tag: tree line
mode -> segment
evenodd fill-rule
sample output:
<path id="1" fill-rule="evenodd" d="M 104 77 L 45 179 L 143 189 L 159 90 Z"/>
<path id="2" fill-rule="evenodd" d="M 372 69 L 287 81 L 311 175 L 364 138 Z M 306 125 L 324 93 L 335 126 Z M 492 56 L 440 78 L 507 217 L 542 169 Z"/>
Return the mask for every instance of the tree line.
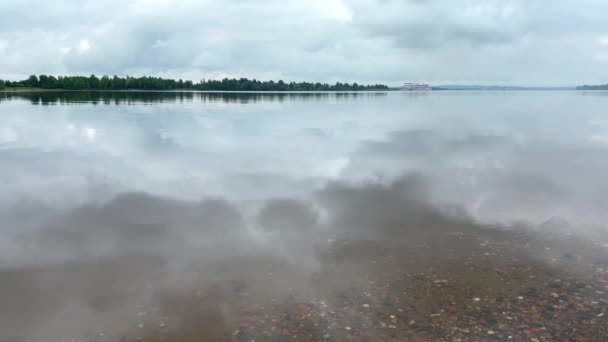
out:
<path id="1" fill-rule="evenodd" d="M 603 84 L 605 85 L 585 85 L 576 87 L 577 90 L 608 90 L 608 84 Z"/>
<path id="2" fill-rule="evenodd" d="M 338 82 L 334 84 L 302 82 L 267 81 L 251 80 L 246 78 L 234 79 L 225 78 L 221 80 L 202 80 L 196 83 L 189 80 L 177 80 L 146 76 L 140 77 L 120 77 L 116 76 L 110 77 L 106 75 L 100 78 L 94 75 L 88 77 L 82 76 L 68 76 L 32 75 L 21 81 L 6 81 L 0 82 L 0 87 L 27 87 L 47 89 L 84 90 L 180 90 L 225 91 L 354 91 L 377 90 L 389 90 L 388 86 L 380 84 L 366 85 L 343 83 Z"/>
<path id="3" fill-rule="evenodd" d="M 350 100 L 362 97 L 374 97 L 387 96 L 386 92 L 338 92 L 334 93 L 328 92 L 202 92 L 179 91 L 171 92 L 162 91 L 158 92 L 100 91 L 45 91 L 35 92 L 23 91 L 21 92 L 0 92 L 0 102 L 17 99 L 28 100 L 34 105 L 57 105 L 75 103 L 89 103 L 95 105 L 143 104 L 162 103 L 200 102 L 207 103 L 239 103 L 276 102 L 295 101 L 299 102 L 322 101 L 331 98 L 337 100 Z"/>

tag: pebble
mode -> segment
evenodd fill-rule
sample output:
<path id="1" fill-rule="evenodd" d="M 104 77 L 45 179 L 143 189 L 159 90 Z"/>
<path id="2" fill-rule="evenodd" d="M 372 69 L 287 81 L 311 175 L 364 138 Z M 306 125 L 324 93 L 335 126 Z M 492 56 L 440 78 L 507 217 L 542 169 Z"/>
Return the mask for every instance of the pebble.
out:
<path id="1" fill-rule="evenodd" d="M 552 333 L 566 340 L 574 340 L 576 334 L 583 336 L 606 336 L 600 323 L 605 323 L 606 310 L 601 301 L 603 295 L 597 291 L 608 285 L 607 275 L 590 276 L 589 281 L 579 280 L 547 278 L 542 272 L 538 272 L 541 281 L 527 283 L 528 275 L 537 271 L 535 267 L 525 268 L 500 264 L 501 272 L 493 272 L 495 265 L 472 268 L 472 272 L 479 273 L 493 281 L 512 283 L 507 286 L 486 287 L 479 293 L 480 297 L 471 297 L 470 284 L 475 284 L 476 279 L 454 277 L 450 274 L 439 273 L 431 275 L 419 274 L 407 275 L 402 287 L 400 280 L 384 279 L 370 281 L 372 291 L 353 291 L 335 301 L 327 301 L 334 312 L 326 308 L 327 304 L 319 298 L 309 298 L 311 304 L 294 304 L 295 311 L 280 304 L 268 315 L 245 313 L 255 322 L 235 333 L 240 337 L 260 337 L 255 340 L 272 340 L 276 338 L 294 340 L 298 338 L 308 340 L 351 339 L 359 341 L 437 340 L 443 340 L 451 342 L 473 340 L 523 340 L 531 342 L 549 341 Z M 424 306 L 426 297 L 439 298 L 438 305 Z M 371 313 L 359 321 L 351 316 L 357 313 Z M 583 330 L 574 330 L 584 325 L 593 329 L 588 333 Z M 513 281 L 508 278 L 511 271 L 514 275 Z M 349 322 L 354 323 L 354 327 L 343 325 Z M 269 329 L 270 321 L 277 326 Z M 585 287 L 592 280 L 594 286 Z M 454 284 L 448 288 L 443 283 Z M 225 337 L 230 340 L 230 330 Z M 159 321 L 170 321 L 165 317 Z M 579 312 L 581 323 L 577 322 Z"/>

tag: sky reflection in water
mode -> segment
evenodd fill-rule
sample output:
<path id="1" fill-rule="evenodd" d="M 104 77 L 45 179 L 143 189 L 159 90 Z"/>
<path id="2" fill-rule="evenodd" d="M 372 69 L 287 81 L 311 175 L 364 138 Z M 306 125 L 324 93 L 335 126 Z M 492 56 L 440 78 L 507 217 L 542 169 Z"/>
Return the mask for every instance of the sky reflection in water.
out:
<path id="1" fill-rule="evenodd" d="M 596 238 L 592 249 L 573 243 L 550 249 L 529 248 L 542 260 L 555 260 L 575 252 L 604 255 L 608 184 L 603 180 L 608 170 L 608 119 L 602 111 L 608 100 L 606 93 L 556 92 L 466 92 L 323 94 L 93 93 L 83 92 L 0 95 L 0 267 L 6 299 L 0 311 L 0 337 L 26 336 L 29 341 L 46 341 L 50 337 L 80 336 L 99 326 L 116 335 L 142 330 L 132 321 L 140 307 L 152 308 L 163 302 L 163 290 L 182 295 L 187 303 L 195 303 L 188 295 L 208 288 L 230 289 L 233 284 L 243 284 L 262 303 L 283 294 L 307 300 L 352 287 L 366 288 L 359 277 L 369 271 L 360 256 L 370 252 L 366 239 L 381 241 L 384 249 L 397 243 L 400 263 L 435 236 L 448 255 L 447 263 L 436 250 L 408 266 L 424 269 L 467 265 L 450 259 L 453 252 L 471 259 L 471 245 L 452 242 L 453 234 L 484 239 L 481 227 L 503 228 L 515 221 L 527 221 L 531 228 L 545 227 L 550 238 L 560 227 Z M 236 296 L 222 301 L 213 296 L 205 308 L 222 314 L 228 324 L 235 318 L 221 310 L 243 306 Z M 186 323 L 193 318 L 207 335 L 218 323 L 167 308 L 163 315 Z M 351 252 L 332 260 L 333 241 L 350 238 L 363 244 Z M 314 278 L 321 273 L 336 283 L 315 283 Z M 275 265 L 269 278 L 267 265 Z M 484 222 L 502 222 L 498 227 Z"/>
<path id="2" fill-rule="evenodd" d="M 608 173 L 608 119 L 601 110 L 608 104 L 607 93 L 559 92 L 468 92 L 323 94 L 83 93 L 16 94 L 2 98 L 0 125 L 2 200 L 5 206 L 12 201 L 25 199 L 69 206 L 84 200 L 105 199 L 117 192 L 136 190 L 192 199 L 210 196 L 223 196 L 240 200 L 291 195 L 303 196 L 330 179 L 359 180 L 394 177 L 409 172 L 418 172 L 430 181 L 435 200 L 459 203 L 480 218 L 507 220 L 543 220 L 556 216 L 571 220 L 603 222 L 608 204 L 604 175 Z"/>

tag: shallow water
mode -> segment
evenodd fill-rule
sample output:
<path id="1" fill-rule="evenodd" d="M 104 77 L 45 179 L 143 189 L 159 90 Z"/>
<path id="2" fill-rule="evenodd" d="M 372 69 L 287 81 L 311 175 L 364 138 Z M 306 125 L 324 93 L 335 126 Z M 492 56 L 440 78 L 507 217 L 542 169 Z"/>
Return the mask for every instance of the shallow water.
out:
<path id="1" fill-rule="evenodd" d="M 88 92 L 0 93 L 0 292 L 0 339 L 34 341 L 82 339 L 86 341 L 147 340 L 197 341 L 220 338 L 270 340 L 290 337 L 299 331 L 303 340 L 356 340 L 415 337 L 431 340 L 449 337 L 480 340 L 460 330 L 483 331 L 469 324 L 512 308 L 525 323 L 530 302 L 516 300 L 529 291 L 546 303 L 557 287 L 574 294 L 586 315 L 550 321 L 537 338 L 571 338 L 579 328 L 577 318 L 598 328 L 587 330 L 601 336 L 606 299 L 603 287 L 608 278 L 607 235 L 608 195 L 608 92 L 542 91 L 439 91 L 426 93 L 194 93 Z M 494 319 L 496 336 L 530 338 L 519 322 Z M 302 311 L 320 319 L 313 327 L 283 317 L 296 317 Z M 399 316 L 399 335 L 384 335 L 394 315 Z M 593 280 L 584 296 L 573 286 L 580 278 Z M 377 309 L 387 296 L 399 296 L 408 291 L 413 293 L 388 306 Z M 482 310 L 468 303 L 478 295 L 485 306 Z M 437 315 L 448 311 L 452 316 L 441 324 Z M 270 315 L 286 327 L 261 318 Z M 468 324 L 466 329 L 452 329 L 455 323 Z M 328 323 L 324 312 L 338 314 Z"/>
<path id="2" fill-rule="evenodd" d="M 56 205 L 71 205 L 94 199 L 106 199 L 117 192 L 142 191 L 186 199 L 219 196 L 244 200 L 271 196 L 304 195 L 330 180 L 390 179 L 407 172 L 418 172 L 428 179 L 434 199 L 459 203 L 478 218 L 503 221 L 528 220 L 540 223 L 555 216 L 570 221 L 605 222 L 608 205 L 608 183 L 603 179 L 608 170 L 608 93 L 565 91 L 498 92 L 438 91 L 426 93 L 266 94 L 170 93 L 37 93 L 0 96 L 0 178 L 4 184 L 0 199 L 4 208 L 16 200 L 42 201 Z"/>

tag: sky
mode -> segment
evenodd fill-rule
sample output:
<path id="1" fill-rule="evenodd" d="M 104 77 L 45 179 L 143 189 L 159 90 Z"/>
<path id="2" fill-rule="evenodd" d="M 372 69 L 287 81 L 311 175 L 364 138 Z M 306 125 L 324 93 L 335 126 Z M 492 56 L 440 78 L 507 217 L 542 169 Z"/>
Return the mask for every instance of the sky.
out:
<path id="1" fill-rule="evenodd" d="M 567 0 L 462 0 L 221 0 L 115 0 L 93 1 L 69 0 L 7 0 L 0 3 L 0 79 L 20 79 L 32 74 L 148 75 L 195 80 L 234 77 L 296 81 L 380 83 L 398 85 L 404 82 L 428 82 L 432 84 L 485 84 L 562 86 L 608 83 L 608 2 L 604 0 L 571 1 Z"/>

